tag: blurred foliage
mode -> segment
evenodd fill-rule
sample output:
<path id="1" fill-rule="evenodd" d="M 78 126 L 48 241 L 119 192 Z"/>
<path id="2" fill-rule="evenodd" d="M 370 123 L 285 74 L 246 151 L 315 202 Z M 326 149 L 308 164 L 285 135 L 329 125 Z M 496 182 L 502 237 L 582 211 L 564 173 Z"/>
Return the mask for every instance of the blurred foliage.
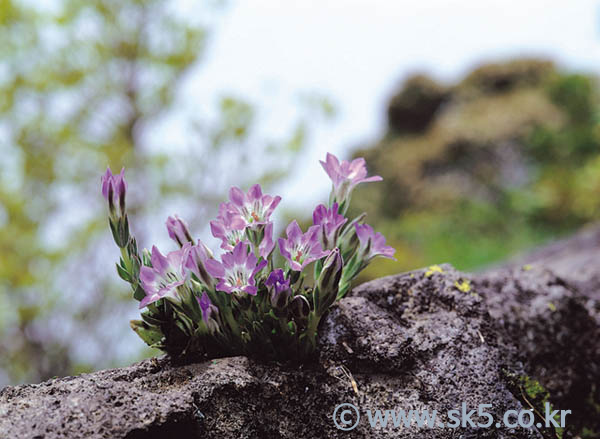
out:
<path id="1" fill-rule="evenodd" d="M 216 210 L 216 202 L 230 183 L 245 184 L 249 178 L 272 182 L 282 176 L 304 144 L 311 108 L 298 117 L 297 127 L 288 139 L 260 139 L 253 129 L 257 117 L 251 104 L 234 96 L 222 96 L 215 119 L 208 123 L 197 116 L 182 121 L 190 140 L 185 146 L 153 145 L 154 128 L 168 112 L 178 109 L 177 87 L 203 56 L 211 20 L 196 21 L 216 8 L 199 1 L 194 18 L 178 15 L 176 3 L 151 0 L 57 0 L 44 7 L 33 2 L 0 0 L 0 211 L 0 385 L 48 378 L 135 360 L 141 353 L 128 345 L 116 351 L 115 344 L 130 332 L 125 314 L 135 308 L 124 285 L 118 284 L 111 259 L 116 259 L 108 233 L 105 207 L 99 192 L 99 179 L 108 164 L 117 172 L 124 165 L 131 184 L 128 204 L 137 237 L 147 246 L 145 223 L 163 224 L 168 209 L 176 205 L 181 216 L 193 212 L 195 230 Z M 252 174 L 254 159 L 268 153 L 277 157 L 280 174 Z M 317 98 L 326 116 L 330 108 L 325 99 Z M 189 206 L 189 212 L 181 212 L 181 206 Z M 119 306 L 119 299 L 129 301 Z"/>
<path id="2" fill-rule="evenodd" d="M 366 158 L 370 174 L 380 174 L 385 182 L 358 187 L 353 198 L 355 212 L 369 211 L 368 219 L 397 249 L 398 263 L 383 260 L 365 272 L 362 280 L 436 263 L 449 262 L 462 270 L 472 270 L 500 260 L 514 253 L 572 231 L 586 223 L 600 218 L 600 126 L 598 122 L 598 83 L 594 77 L 562 71 L 548 61 L 530 58 L 481 66 L 455 85 L 442 85 L 422 74 L 409 78 L 390 102 L 388 109 L 388 131 L 381 140 L 355 153 Z"/>

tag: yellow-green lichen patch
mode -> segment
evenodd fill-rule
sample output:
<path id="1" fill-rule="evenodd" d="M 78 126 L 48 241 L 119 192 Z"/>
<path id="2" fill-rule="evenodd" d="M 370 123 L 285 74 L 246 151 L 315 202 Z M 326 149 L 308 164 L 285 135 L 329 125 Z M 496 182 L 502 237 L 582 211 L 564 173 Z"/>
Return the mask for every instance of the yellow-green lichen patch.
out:
<path id="1" fill-rule="evenodd" d="M 429 269 L 425 272 L 425 276 L 427 277 L 431 277 L 434 273 L 438 272 L 440 273 L 444 273 L 443 269 L 438 265 L 433 265 L 427 268 Z"/>
<path id="2" fill-rule="evenodd" d="M 471 291 L 471 285 L 469 280 L 465 279 L 461 279 L 460 281 L 455 281 L 454 285 L 458 290 L 462 292 L 467 293 Z"/>
<path id="3" fill-rule="evenodd" d="M 522 269 L 525 271 L 529 271 L 534 267 L 530 264 L 526 264 L 524 265 L 523 265 Z"/>
<path id="4" fill-rule="evenodd" d="M 548 302 L 548 304 L 547 305 L 549 309 L 553 312 L 555 312 L 557 310 L 556 305 L 552 302 Z"/>

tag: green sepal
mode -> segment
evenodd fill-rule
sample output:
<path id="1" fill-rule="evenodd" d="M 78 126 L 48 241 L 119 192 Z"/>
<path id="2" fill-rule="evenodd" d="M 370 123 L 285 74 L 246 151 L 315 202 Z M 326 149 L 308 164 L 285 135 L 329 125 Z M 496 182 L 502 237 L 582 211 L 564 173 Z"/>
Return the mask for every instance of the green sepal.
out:
<path id="1" fill-rule="evenodd" d="M 119 247 L 124 248 L 128 246 L 129 240 L 129 228 L 128 217 L 126 213 L 123 218 L 118 219 L 119 233 L 119 242 L 117 243 Z"/>
<path id="2" fill-rule="evenodd" d="M 317 310 L 321 308 L 321 293 L 318 287 L 319 286 L 315 286 L 312 293 L 313 309 Z"/>
<path id="3" fill-rule="evenodd" d="M 143 265 L 148 267 L 152 267 L 151 256 L 151 255 L 148 249 L 144 249 L 142 253 L 142 259 Z"/>
<path id="4" fill-rule="evenodd" d="M 321 258 L 315 262 L 314 269 L 314 278 L 315 280 L 318 279 L 321 273 L 323 266 L 323 262 L 325 258 Z"/>
<path id="5" fill-rule="evenodd" d="M 132 236 L 127 245 L 127 250 L 129 255 L 137 255 L 138 253 L 137 243 L 135 238 Z"/>
<path id="6" fill-rule="evenodd" d="M 138 282 L 141 264 L 140 258 L 138 254 L 136 241 L 134 237 L 131 237 L 128 244 L 127 248 L 127 252 L 129 256 L 131 263 L 131 271 L 132 279 L 131 283 Z"/>
<path id="7" fill-rule="evenodd" d="M 128 218 L 125 213 L 125 216 L 120 218 L 110 217 L 109 222 L 110 228 L 115 242 L 119 248 L 126 248 L 129 242 L 129 227 Z"/>
<path id="8" fill-rule="evenodd" d="M 194 337 L 199 338 L 210 334 L 208 329 L 205 324 L 204 325 L 202 321 L 201 323 L 195 331 L 194 333 Z"/>
<path id="9" fill-rule="evenodd" d="M 340 231 L 340 238 L 345 237 L 346 234 L 351 233 L 355 230 L 355 224 L 359 224 L 358 223 L 362 224 L 367 214 L 363 212 L 359 215 L 349 222 L 347 222 L 341 226 Z"/>
<path id="10" fill-rule="evenodd" d="M 109 218 L 109 224 L 113 238 L 114 242 L 118 245 L 117 246 L 121 247 L 119 244 L 120 240 L 119 239 L 119 234 L 117 228 L 113 222 L 112 219 Z"/>
<path id="11" fill-rule="evenodd" d="M 140 302 L 146 295 L 145 292 L 142 287 L 138 284 L 134 292 L 133 298 Z"/>

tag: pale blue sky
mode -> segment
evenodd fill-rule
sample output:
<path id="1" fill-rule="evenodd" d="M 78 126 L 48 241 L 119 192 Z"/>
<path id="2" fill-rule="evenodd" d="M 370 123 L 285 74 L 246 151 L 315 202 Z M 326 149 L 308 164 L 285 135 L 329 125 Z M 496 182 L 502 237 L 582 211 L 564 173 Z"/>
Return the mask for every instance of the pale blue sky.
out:
<path id="1" fill-rule="evenodd" d="M 284 207 L 300 206 L 303 201 L 319 199 L 328 189 L 328 182 L 317 162 L 329 150 L 343 155 L 351 147 L 377 137 L 383 131 L 385 103 L 402 78 L 411 72 L 424 71 L 442 80 L 455 79 L 482 61 L 525 55 L 547 56 L 570 68 L 598 72 L 600 49 L 599 3 L 591 0 L 564 1 L 546 0 L 511 1 L 435 0 L 408 1 L 378 0 L 326 0 L 314 1 L 253 0 L 231 2 L 220 17 L 209 45 L 206 61 L 190 74 L 181 92 L 192 112 L 194 108 L 208 109 L 222 92 L 233 92 L 256 103 L 260 112 L 260 130 L 273 135 L 288 132 L 296 111 L 298 91 L 315 91 L 325 93 L 336 103 L 339 113 L 335 122 L 318 126 L 300 170 L 285 187 Z M 169 122 L 162 130 L 171 138 L 184 141 L 185 133 Z M 181 2 L 181 8 L 192 15 L 195 2 L 189 0 Z"/>

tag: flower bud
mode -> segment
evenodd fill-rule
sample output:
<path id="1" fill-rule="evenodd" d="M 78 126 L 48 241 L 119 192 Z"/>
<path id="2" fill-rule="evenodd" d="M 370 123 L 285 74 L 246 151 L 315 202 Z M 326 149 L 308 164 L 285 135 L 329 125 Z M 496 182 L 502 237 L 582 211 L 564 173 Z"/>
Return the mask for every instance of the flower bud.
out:
<path id="1" fill-rule="evenodd" d="M 290 280 L 285 278 L 284 273 L 282 269 L 277 269 L 270 273 L 265 283 L 265 285 L 269 288 L 270 294 L 270 302 L 272 307 L 280 310 L 284 308 L 292 294 L 292 290 L 290 288 Z"/>
<path id="2" fill-rule="evenodd" d="M 274 290 L 272 291 L 270 297 L 270 302 L 272 307 L 278 309 L 283 309 L 286 305 L 288 300 L 291 295 L 292 291 L 288 289 L 284 291 L 280 291 Z"/>
<path id="3" fill-rule="evenodd" d="M 116 191 L 116 195 L 118 196 L 119 204 L 119 208 L 122 216 L 125 214 L 126 208 L 125 198 L 127 185 L 126 187 L 126 182 L 123 175 L 122 174 L 121 177 L 117 184 Z M 121 172 L 123 174 L 124 172 L 124 167 Z"/>
<path id="4" fill-rule="evenodd" d="M 208 329 L 211 334 L 213 334 L 219 330 L 219 325 L 217 321 L 218 317 L 218 308 L 212 304 L 206 292 L 203 292 L 201 298 L 197 298 L 202 314 L 202 320 Z"/>
<path id="5" fill-rule="evenodd" d="M 308 316 L 310 312 L 310 305 L 308 301 L 305 297 L 300 295 L 296 295 L 291 301 L 289 305 L 289 308 L 295 320 L 300 321 L 305 320 Z"/>
<path id="6" fill-rule="evenodd" d="M 124 167 L 118 175 L 113 175 L 111 169 L 107 168 L 106 173 L 101 177 L 102 187 L 102 193 L 104 197 L 108 202 L 109 206 L 110 216 L 115 219 L 124 217 L 126 209 L 125 199 L 127 188 L 127 184 L 124 175 Z"/>
<path id="7" fill-rule="evenodd" d="M 360 242 L 356 232 L 355 225 L 359 224 L 363 221 L 367 214 L 363 213 L 355 218 L 351 222 L 344 225 L 343 229 L 338 241 L 342 256 L 343 260 L 346 261 L 354 254 L 359 246 Z"/>
<path id="8" fill-rule="evenodd" d="M 214 286 L 215 282 L 214 278 L 209 274 L 206 268 L 206 262 L 208 259 L 212 259 L 212 253 L 204 244 L 201 240 L 198 240 L 198 244 L 190 247 L 189 255 L 185 264 L 185 268 L 189 270 L 196 275 L 196 276 L 206 287 L 211 288 Z"/>
<path id="9" fill-rule="evenodd" d="M 126 214 L 124 216 L 120 217 L 109 216 L 109 225 L 115 242 L 119 248 L 123 249 L 127 249 L 130 239 L 129 227 L 128 218 Z"/>
<path id="10" fill-rule="evenodd" d="M 108 202 L 109 210 L 109 224 L 116 244 L 123 249 L 128 245 L 129 239 L 129 228 L 126 210 L 125 200 L 127 185 L 124 175 L 124 167 L 118 175 L 113 175 L 109 167 L 106 172 L 101 178 L 102 186 L 102 194 Z"/>
<path id="11" fill-rule="evenodd" d="M 335 301 L 338 293 L 340 280 L 342 275 L 343 263 L 339 248 L 335 248 L 325 260 L 322 270 L 316 283 L 316 287 L 314 293 L 315 305 L 315 309 L 318 315 L 322 315 Z"/>
<path id="12" fill-rule="evenodd" d="M 169 237 L 177 243 L 181 247 L 187 242 L 192 242 L 193 244 L 193 239 L 190 233 L 186 222 L 177 215 L 173 217 L 169 216 L 166 222 L 166 226 L 168 231 Z"/>

